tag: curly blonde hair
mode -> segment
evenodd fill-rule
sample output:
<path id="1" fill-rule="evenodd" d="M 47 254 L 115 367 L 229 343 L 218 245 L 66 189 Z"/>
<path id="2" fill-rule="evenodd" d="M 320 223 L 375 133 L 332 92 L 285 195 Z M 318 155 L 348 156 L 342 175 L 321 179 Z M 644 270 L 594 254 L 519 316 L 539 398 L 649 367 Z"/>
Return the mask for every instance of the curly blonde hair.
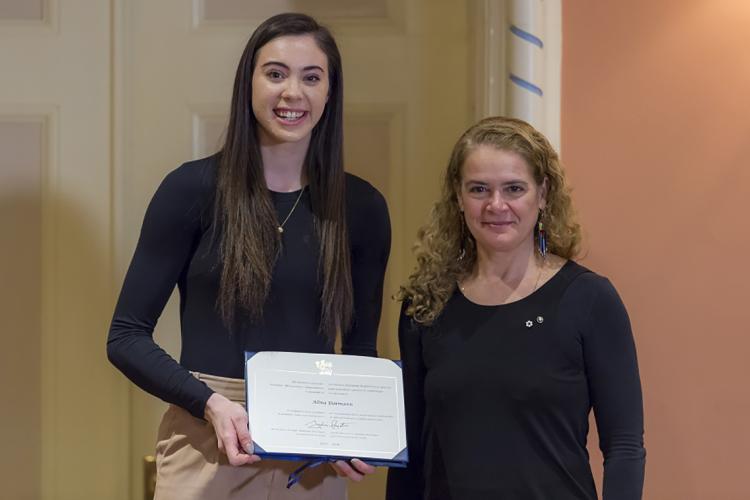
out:
<path id="1" fill-rule="evenodd" d="M 558 155 L 544 135 L 522 120 L 503 117 L 488 117 L 468 128 L 455 145 L 445 174 L 441 197 L 433 207 L 427 223 L 419 229 L 414 250 L 417 261 L 416 269 L 405 285 L 400 288 L 396 298 L 407 302 L 406 314 L 421 324 L 429 325 L 439 316 L 457 286 L 457 282 L 469 275 L 475 266 L 477 256 L 475 240 L 468 230 L 458 204 L 461 183 L 462 167 L 466 159 L 478 146 L 487 145 L 520 155 L 530 167 L 536 183 L 540 186 L 547 181 L 546 208 L 540 215 L 544 225 L 549 252 L 567 259 L 575 257 L 578 253 L 581 241 L 581 228 L 576 220 L 568 185 Z"/>

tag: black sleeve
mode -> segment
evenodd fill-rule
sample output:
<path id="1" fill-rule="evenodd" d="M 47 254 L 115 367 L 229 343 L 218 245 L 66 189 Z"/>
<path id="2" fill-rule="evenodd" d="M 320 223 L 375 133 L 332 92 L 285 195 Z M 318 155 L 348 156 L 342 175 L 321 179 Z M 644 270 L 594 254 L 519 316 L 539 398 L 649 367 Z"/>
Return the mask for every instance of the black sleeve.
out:
<path id="1" fill-rule="evenodd" d="M 643 409 L 641 388 L 634 341 L 627 312 L 618 294 L 610 282 L 604 278 L 596 276 L 598 290 L 592 304 L 588 324 L 583 338 L 584 356 L 592 405 L 594 410 L 604 463 L 603 500 L 640 500 L 642 496 L 645 462 L 645 451 L 643 443 Z"/>
<path id="2" fill-rule="evenodd" d="M 424 483 L 423 474 L 424 461 L 423 438 L 423 430 L 425 410 L 424 399 L 424 367 L 422 357 L 421 334 L 420 328 L 404 313 L 406 306 L 406 300 L 403 305 L 399 321 L 399 342 L 403 372 L 405 400 L 407 441 L 409 460 L 407 468 L 389 468 L 386 492 L 386 500 L 418 500 L 423 498 Z"/>
<path id="3" fill-rule="evenodd" d="M 352 241 L 351 266 L 354 308 L 353 325 L 344 337 L 342 343 L 342 353 L 347 354 L 370 356 L 377 356 L 377 336 L 382 306 L 384 277 L 391 246 L 391 231 L 389 215 L 385 199 L 376 189 L 358 178 L 355 188 L 347 191 L 347 197 L 354 197 L 351 203 L 355 208 L 347 214 Z"/>
<path id="4" fill-rule="evenodd" d="M 198 380 L 153 341 L 153 333 L 156 323 L 180 276 L 188 263 L 200 235 L 202 203 L 205 199 L 205 190 L 200 176 L 196 176 L 195 167 L 184 166 L 168 175 L 157 190 L 147 210 L 136 249 L 124 282 L 111 324 L 107 344 L 108 359 L 139 387 L 167 402 L 179 405 L 196 417 L 203 418 L 205 404 L 212 392 L 206 385 Z"/>

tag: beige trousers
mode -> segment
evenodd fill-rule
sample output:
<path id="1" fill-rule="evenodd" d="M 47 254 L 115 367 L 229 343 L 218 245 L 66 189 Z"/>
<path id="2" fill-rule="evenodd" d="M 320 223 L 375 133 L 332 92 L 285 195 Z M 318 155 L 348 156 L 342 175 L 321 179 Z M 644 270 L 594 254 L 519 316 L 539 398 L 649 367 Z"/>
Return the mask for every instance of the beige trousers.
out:
<path id="1" fill-rule="evenodd" d="M 265 459 L 256 464 L 237 467 L 229 465 L 225 455 L 218 450 L 216 437 L 212 426 L 204 420 L 195 418 L 182 408 L 170 404 L 160 424 L 156 449 L 157 478 L 155 500 L 196 500 L 200 499 L 221 500 L 347 500 L 346 481 L 338 476 L 328 464 L 306 470 L 298 484 L 287 490 L 286 485 L 289 474 L 303 463 Z M 240 380 L 195 373 L 196 377 L 205 382 L 210 388 L 239 403 L 244 404 L 244 381 Z"/>

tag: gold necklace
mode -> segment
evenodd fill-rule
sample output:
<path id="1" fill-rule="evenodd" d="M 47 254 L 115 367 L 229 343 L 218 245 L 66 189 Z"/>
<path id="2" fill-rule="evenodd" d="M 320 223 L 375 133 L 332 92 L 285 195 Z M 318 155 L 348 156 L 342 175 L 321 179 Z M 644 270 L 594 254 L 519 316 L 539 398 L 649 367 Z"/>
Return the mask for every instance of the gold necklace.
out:
<path id="1" fill-rule="evenodd" d="M 536 278 L 533 289 L 532 290 L 528 295 L 532 294 L 538 289 L 539 283 L 541 279 L 543 267 L 545 262 L 543 261 L 541 265 L 538 268 L 538 270 Z M 463 293 L 468 287 L 459 283 L 458 286 L 461 292 Z"/>
<path id="2" fill-rule="evenodd" d="M 303 186 L 294 204 L 289 212 L 285 218 L 277 227 L 278 233 L 284 233 L 284 226 L 289 219 L 299 203 L 306 186 Z"/>
<path id="3" fill-rule="evenodd" d="M 544 265 L 544 260 L 540 266 L 539 265 L 537 276 L 534 287 L 532 291 L 529 295 L 534 293 L 538 288 L 541 276 L 542 276 L 542 272 Z"/>

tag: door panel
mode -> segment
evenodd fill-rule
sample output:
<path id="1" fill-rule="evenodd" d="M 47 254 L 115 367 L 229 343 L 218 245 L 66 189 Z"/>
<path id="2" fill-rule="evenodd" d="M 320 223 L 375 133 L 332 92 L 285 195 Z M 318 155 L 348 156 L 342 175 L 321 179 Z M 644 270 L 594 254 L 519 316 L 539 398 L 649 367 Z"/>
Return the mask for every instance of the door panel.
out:
<path id="1" fill-rule="evenodd" d="M 110 2 L 61 0 L 3 0 L 0 4 L 0 219 L 0 316 L 2 337 L 6 347 L 0 351 L 0 376 L 6 385 L 2 407 L 0 494 L 2 498 L 37 499 L 75 499 L 126 498 L 127 484 L 121 480 L 126 461 L 121 451 L 128 447 L 124 382 L 109 365 L 104 354 L 105 336 L 112 304 L 110 190 L 110 106 L 111 101 Z"/>

